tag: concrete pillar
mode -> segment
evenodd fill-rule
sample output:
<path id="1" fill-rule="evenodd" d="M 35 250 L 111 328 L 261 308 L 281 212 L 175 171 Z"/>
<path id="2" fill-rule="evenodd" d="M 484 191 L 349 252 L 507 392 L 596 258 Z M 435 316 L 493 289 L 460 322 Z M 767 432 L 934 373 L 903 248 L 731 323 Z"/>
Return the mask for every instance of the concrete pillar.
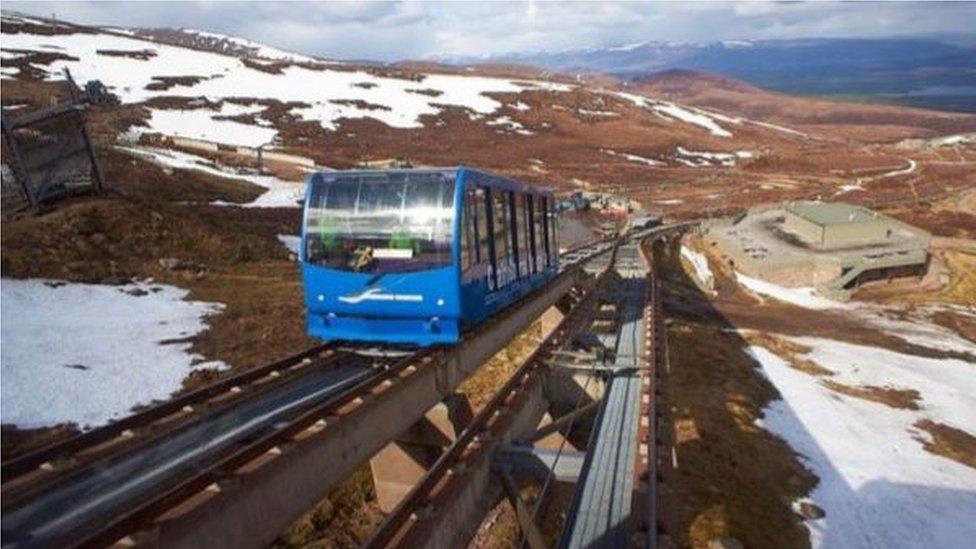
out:
<path id="1" fill-rule="evenodd" d="M 421 420 L 412 426 L 370 459 L 370 465 L 379 507 L 385 513 L 391 512 L 439 457 L 445 448 L 451 445 L 473 417 L 470 405 L 465 395 L 455 393 L 429 410 Z"/>
<path id="2" fill-rule="evenodd" d="M 563 312 L 556 306 L 552 306 L 543 313 L 540 318 L 541 330 L 541 337 L 544 341 L 558 326 L 565 316 Z"/>
<path id="3" fill-rule="evenodd" d="M 539 448 L 550 450 L 579 451 L 572 442 L 568 441 L 564 435 L 560 431 L 556 431 L 536 441 L 534 445 Z M 554 419 L 548 411 L 543 417 L 537 428 L 540 429 L 552 423 Z M 582 424 L 588 418 L 580 418 L 573 424 L 576 425 Z"/>

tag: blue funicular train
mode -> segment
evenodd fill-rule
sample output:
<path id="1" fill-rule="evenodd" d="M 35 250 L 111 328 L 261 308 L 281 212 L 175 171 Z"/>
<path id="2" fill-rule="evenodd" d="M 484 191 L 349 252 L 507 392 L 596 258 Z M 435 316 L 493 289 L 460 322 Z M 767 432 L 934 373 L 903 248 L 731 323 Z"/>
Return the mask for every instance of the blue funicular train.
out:
<path id="1" fill-rule="evenodd" d="M 457 343 L 461 333 L 545 283 L 558 272 L 557 220 L 552 193 L 492 174 L 465 167 L 455 168 L 318 172 L 309 177 L 301 248 L 309 334 L 322 339 L 422 345 Z"/>

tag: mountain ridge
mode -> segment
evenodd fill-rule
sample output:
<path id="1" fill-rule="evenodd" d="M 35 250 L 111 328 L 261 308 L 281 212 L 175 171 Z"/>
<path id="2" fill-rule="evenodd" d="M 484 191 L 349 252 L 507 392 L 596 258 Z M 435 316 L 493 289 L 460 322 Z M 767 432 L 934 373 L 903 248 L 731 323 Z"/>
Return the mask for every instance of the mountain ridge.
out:
<path id="1" fill-rule="evenodd" d="M 581 73 L 602 73 L 628 80 L 637 80 L 657 72 L 675 69 L 706 71 L 744 80 L 760 88 L 802 95 L 833 97 L 851 100 L 884 102 L 976 113 L 976 49 L 962 45 L 966 39 L 941 40 L 929 37 L 906 38 L 805 38 L 774 40 L 731 40 L 700 43 L 650 41 L 613 46 L 546 52 L 535 52 L 479 57 L 440 56 L 440 62 L 462 63 L 527 64 L 557 71 Z"/>

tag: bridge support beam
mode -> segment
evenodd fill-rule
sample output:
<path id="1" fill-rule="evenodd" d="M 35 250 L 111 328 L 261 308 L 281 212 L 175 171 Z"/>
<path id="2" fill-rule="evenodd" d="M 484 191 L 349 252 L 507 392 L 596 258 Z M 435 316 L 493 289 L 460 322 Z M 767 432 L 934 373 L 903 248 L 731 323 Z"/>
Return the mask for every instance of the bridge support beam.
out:
<path id="1" fill-rule="evenodd" d="M 454 394 L 440 402 L 427 412 L 423 418 L 369 460 L 379 508 L 386 513 L 391 512 L 402 499 L 434 463 L 446 447 L 450 446 L 471 420 L 473 415 L 470 404 L 464 394 Z"/>
<path id="2" fill-rule="evenodd" d="M 543 393 L 541 380 L 535 380 L 519 394 L 503 415 L 506 427 L 503 433 L 494 437 L 486 437 L 481 446 L 458 467 L 453 470 L 446 483 L 439 490 L 437 504 L 418 510 L 416 521 L 405 535 L 392 544 L 397 546 L 445 549 L 466 546 L 474 534 L 482 518 L 502 497 L 503 493 L 492 472 L 495 452 L 510 442 L 524 438 L 535 432 L 549 404 Z"/>

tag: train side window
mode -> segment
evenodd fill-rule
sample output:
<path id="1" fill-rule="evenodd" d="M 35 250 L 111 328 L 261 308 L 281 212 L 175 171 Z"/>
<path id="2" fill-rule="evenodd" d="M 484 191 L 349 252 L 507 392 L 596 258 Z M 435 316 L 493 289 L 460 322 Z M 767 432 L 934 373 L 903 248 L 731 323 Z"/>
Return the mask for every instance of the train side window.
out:
<path id="1" fill-rule="evenodd" d="M 514 266 L 511 259 L 511 218 L 509 214 L 509 203 L 510 193 L 497 190 L 491 193 L 493 207 L 493 238 L 495 250 L 495 267 L 497 278 L 497 288 L 501 288 L 507 285 L 512 279 L 514 275 Z"/>
<path id="2" fill-rule="evenodd" d="M 505 193 L 507 197 L 507 208 L 509 217 L 510 255 L 510 259 L 513 270 L 513 277 L 517 279 L 520 275 L 519 263 L 521 251 L 518 233 L 518 215 L 516 205 L 515 194 L 512 190 Z"/>
<path id="3" fill-rule="evenodd" d="M 547 216 L 549 227 L 549 241 L 551 257 L 555 259 L 559 256 L 558 227 L 558 221 L 554 206 L 554 201 L 550 198 L 548 206 L 548 212 Z"/>
<path id="4" fill-rule="evenodd" d="M 470 188 L 465 193 L 464 199 L 461 210 L 461 269 L 468 270 L 474 263 L 473 259 L 474 251 L 474 230 L 473 221 L 471 213 L 473 194 Z"/>
<path id="5" fill-rule="evenodd" d="M 535 197 L 532 201 L 533 206 L 532 211 L 534 221 L 533 225 L 535 228 L 535 260 L 536 268 L 540 271 L 549 265 L 549 255 L 546 250 L 546 227 L 545 223 L 546 215 L 546 200 L 544 196 L 540 195 Z"/>
<path id="6" fill-rule="evenodd" d="M 545 264 L 547 267 L 551 265 L 551 260 L 552 256 L 550 248 L 549 235 L 549 220 L 547 214 L 548 201 L 546 196 L 540 196 L 540 210 L 542 237 L 542 244 L 545 255 Z"/>
<path id="7" fill-rule="evenodd" d="M 485 198 L 484 209 L 486 224 L 486 232 L 488 244 L 489 278 L 489 290 L 494 291 L 498 289 L 498 269 L 497 254 L 494 231 L 494 199 L 491 190 L 487 188 L 479 188 L 479 191 L 483 192 Z"/>
<path id="8" fill-rule="evenodd" d="M 474 191 L 474 202 L 473 206 L 475 230 L 476 228 L 477 254 L 476 256 L 478 264 L 489 259 L 489 246 L 488 241 L 490 230 L 488 224 L 488 203 L 486 197 L 486 191 L 482 188 L 476 188 Z"/>
<path id="9" fill-rule="evenodd" d="M 530 272 L 529 267 L 530 249 L 526 238 L 527 232 L 525 208 L 525 195 L 522 193 L 513 193 L 514 213 L 516 223 L 513 228 L 516 234 L 516 244 L 518 271 L 520 277 L 527 276 Z"/>
<path id="10" fill-rule="evenodd" d="M 538 271 L 537 266 L 537 248 L 535 238 L 536 231 L 535 227 L 534 204 L 534 195 L 526 194 L 522 196 L 525 207 L 525 213 L 526 239 L 528 243 L 528 272 L 534 273 Z"/>

